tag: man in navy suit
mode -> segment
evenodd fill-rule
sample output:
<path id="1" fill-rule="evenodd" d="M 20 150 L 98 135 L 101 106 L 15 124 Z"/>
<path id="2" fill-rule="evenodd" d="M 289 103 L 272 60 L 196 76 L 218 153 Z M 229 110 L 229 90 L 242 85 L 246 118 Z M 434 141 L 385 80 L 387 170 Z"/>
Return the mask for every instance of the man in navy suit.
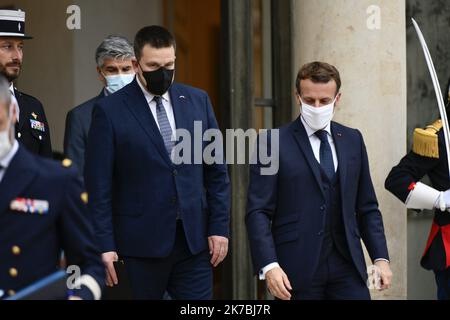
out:
<path id="1" fill-rule="evenodd" d="M 15 295 L 20 290 L 56 272 L 59 268 L 59 258 L 62 250 L 64 250 L 68 264 L 79 267 L 80 275 L 69 282 L 74 285 L 69 296 L 85 299 L 100 299 L 104 278 L 104 271 L 100 255 L 96 245 L 91 221 L 86 204 L 87 197 L 76 171 L 70 167 L 70 161 L 66 160 L 62 164 L 33 154 L 14 138 L 14 125 L 16 118 L 16 102 L 9 92 L 7 81 L 1 76 L 0 81 L 0 258 L 0 299 Z"/>
<path id="2" fill-rule="evenodd" d="M 104 39 L 95 52 L 98 76 L 104 87 L 99 95 L 87 101 L 71 110 L 67 115 L 64 142 L 64 150 L 65 156 L 72 160 L 74 165 L 79 171 L 80 175 L 83 176 L 84 172 L 85 154 L 89 130 L 91 123 L 93 108 L 96 101 L 119 90 L 131 82 L 134 78 L 134 71 L 132 61 L 134 57 L 133 47 L 126 38 L 112 35 Z"/>
<path id="3" fill-rule="evenodd" d="M 212 266 L 217 266 L 226 256 L 228 249 L 230 188 L 226 164 L 186 163 L 175 165 L 173 160 L 175 129 L 186 129 L 194 138 L 194 121 L 201 123 L 203 132 L 209 129 L 217 129 L 217 123 L 207 94 L 201 90 L 173 82 L 175 66 L 175 40 L 167 30 L 158 26 L 149 26 L 140 30 L 135 37 L 135 53 L 137 61 L 133 64 L 137 75 L 133 82 L 115 94 L 97 101 L 89 135 L 85 177 L 97 236 L 107 271 L 107 284 L 111 286 L 119 282 L 112 262 L 123 260 L 135 299 L 161 299 L 166 290 L 173 299 L 210 299 L 212 295 Z M 208 144 L 200 142 L 203 150 Z M 192 146 L 199 143 L 193 140 Z"/>
<path id="4" fill-rule="evenodd" d="M 270 292 L 279 299 L 319 300 L 324 299 L 370 299 L 367 282 L 367 271 L 360 240 L 363 240 L 370 256 L 381 273 L 381 289 L 389 288 L 391 281 L 388 252 L 382 219 L 370 175 L 366 149 L 360 132 L 331 121 L 341 95 L 339 91 L 341 83 L 339 73 L 335 67 L 323 62 L 313 62 L 303 66 L 298 73 L 296 84 L 296 98 L 301 107 L 301 116 L 293 122 L 279 129 L 279 168 L 277 174 L 265 175 L 261 171 L 264 167 L 259 160 L 251 166 L 246 221 L 255 271 L 261 279 L 265 279 Z M 278 150 L 269 143 L 267 151 Z"/>

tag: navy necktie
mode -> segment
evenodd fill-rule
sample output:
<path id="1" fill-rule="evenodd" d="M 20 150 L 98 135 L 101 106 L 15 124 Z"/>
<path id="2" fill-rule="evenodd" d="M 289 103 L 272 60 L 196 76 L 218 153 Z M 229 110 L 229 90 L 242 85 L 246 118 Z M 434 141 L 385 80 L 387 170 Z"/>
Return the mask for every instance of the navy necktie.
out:
<path id="1" fill-rule="evenodd" d="M 155 96 L 153 100 L 156 102 L 156 107 L 157 119 L 162 137 L 164 142 L 165 147 L 170 157 L 173 148 L 175 143 L 172 139 L 172 129 L 170 125 L 170 123 L 168 119 L 167 114 L 163 105 L 161 96 Z"/>
<path id="2" fill-rule="evenodd" d="M 334 177 L 335 173 L 335 171 L 332 152 L 331 147 L 328 141 L 328 135 L 326 131 L 324 130 L 320 130 L 314 133 L 319 138 L 321 142 L 320 149 L 320 163 L 324 171 L 330 180 Z"/>

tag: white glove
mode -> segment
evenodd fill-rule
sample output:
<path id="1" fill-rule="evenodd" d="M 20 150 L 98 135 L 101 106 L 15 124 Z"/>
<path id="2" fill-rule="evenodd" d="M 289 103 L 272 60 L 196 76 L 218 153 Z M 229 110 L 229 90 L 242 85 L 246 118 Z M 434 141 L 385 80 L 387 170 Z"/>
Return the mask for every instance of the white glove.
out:
<path id="1" fill-rule="evenodd" d="M 438 200 L 436 204 L 435 205 L 436 208 L 441 210 L 442 211 L 446 211 L 450 212 L 450 189 L 447 190 L 443 192 L 440 192 L 440 195 Z"/>

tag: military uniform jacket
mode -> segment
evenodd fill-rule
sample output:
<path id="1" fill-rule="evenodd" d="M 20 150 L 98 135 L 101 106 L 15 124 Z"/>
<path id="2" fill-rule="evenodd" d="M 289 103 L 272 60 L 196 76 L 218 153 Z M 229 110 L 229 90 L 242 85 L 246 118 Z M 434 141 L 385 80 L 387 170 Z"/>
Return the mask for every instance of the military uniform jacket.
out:
<path id="1" fill-rule="evenodd" d="M 433 188 L 440 191 L 444 191 L 450 188 L 450 182 L 445 145 L 444 134 L 442 130 L 437 133 L 438 139 L 438 143 L 439 157 L 422 156 L 412 151 L 402 158 L 399 164 L 392 169 L 387 178 L 385 184 L 386 189 L 391 192 L 402 201 L 405 202 L 411 190 L 411 186 L 416 182 L 420 181 L 426 174 L 429 178 Z M 436 210 L 429 238 L 420 264 L 426 269 L 433 270 L 443 270 L 450 267 L 450 213 Z"/>
<path id="2" fill-rule="evenodd" d="M 62 250 L 65 254 L 68 266 L 73 265 L 79 266 L 81 274 L 92 276 L 101 288 L 104 281 L 104 270 L 99 253 L 94 242 L 94 237 L 91 222 L 87 212 L 86 201 L 86 195 L 83 191 L 81 182 L 75 169 L 63 167 L 60 163 L 33 155 L 21 145 L 6 171 L 0 185 L 0 289 L 4 298 L 57 271 Z M 74 294 L 88 300 L 93 297 L 92 291 L 82 285 L 80 290 Z"/>
<path id="3" fill-rule="evenodd" d="M 15 96 L 18 102 L 20 111 L 19 120 L 15 127 L 17 141 L 21 142 L 30 152 L 49 158 L 52 158 L 52 151 L 49 127 L 43 107 L 40 101 L 33 97 L 16 90 L 15 88 Z"/>

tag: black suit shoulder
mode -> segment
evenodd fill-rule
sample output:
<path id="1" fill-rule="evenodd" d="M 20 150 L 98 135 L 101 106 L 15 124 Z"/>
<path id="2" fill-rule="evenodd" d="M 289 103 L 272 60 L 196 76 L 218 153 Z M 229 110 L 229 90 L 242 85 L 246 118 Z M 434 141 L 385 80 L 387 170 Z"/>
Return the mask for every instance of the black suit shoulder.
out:
<path id="1" fill-rule="evenodd" d="M 74 117 L 80 117 L 85 114 L 91 114 L 96 101 L 100 98 L 99 97 L 95 97 L 75 107 L 67 113 Z"/>
<path id="2" fill-rule="evenodd" d="M 16 90 L 16 95 L 20 98 L 24 100 L 25 102 L 33 105 L 37 105 L 43 109 L 42 104 L 36 97 L 30 95 L 20 91 Z"/>

